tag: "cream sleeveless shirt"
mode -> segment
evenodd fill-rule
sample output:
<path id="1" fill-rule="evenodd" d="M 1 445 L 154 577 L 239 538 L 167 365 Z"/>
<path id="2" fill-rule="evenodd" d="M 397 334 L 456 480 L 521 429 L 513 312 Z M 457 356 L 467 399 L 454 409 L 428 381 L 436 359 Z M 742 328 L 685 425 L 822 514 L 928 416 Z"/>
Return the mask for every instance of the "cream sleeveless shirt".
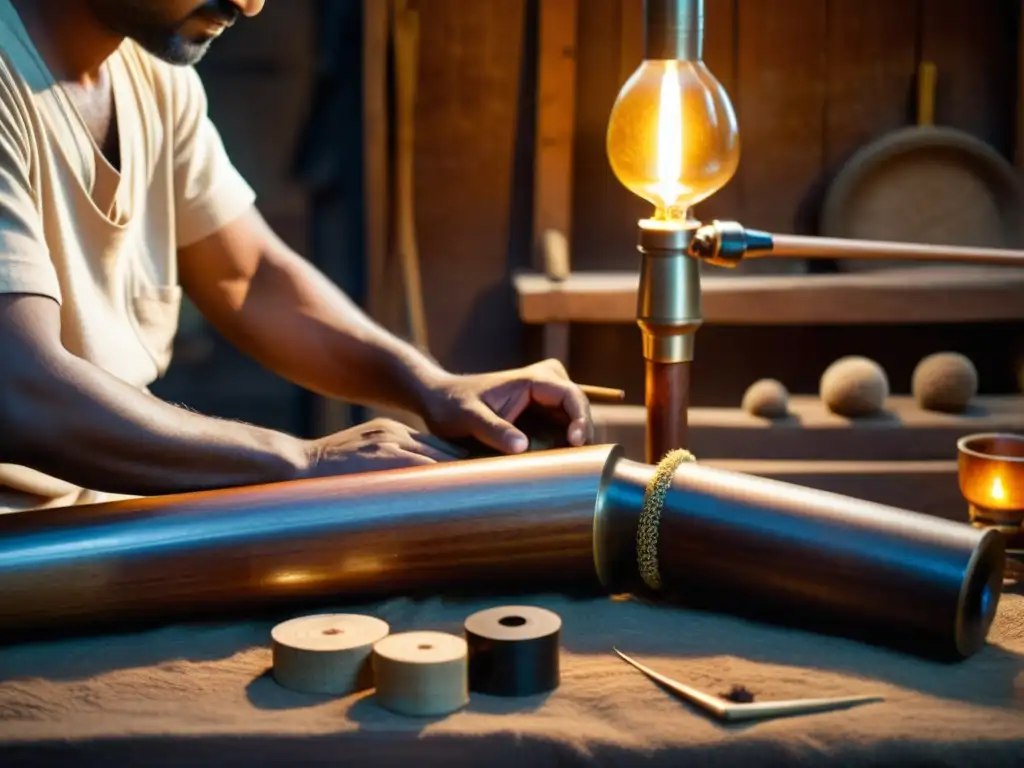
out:
<path id="1" fill-rule="evenodd" d="M 170 361 L 182 295 L 176 268 L 176 249 L 202 239 L 245 212 L 254 202 L 255 194 L 231 164 L 218 133 L 208 116 L 205 90 L 194 68 L 168 65 L 126 40 L 107 62 L 120 140 L 120 171 L 107 162 L 60 85 L 55 84 L 9 0 L 0 0 L 0 292 L 49 296 L 60 303 L 63 346 L 75 354 L 136 387 L 143 389 L 164 373 Z M 114 497 L 83 489 L 24 467 L 0 464 L 0 512 L 107 500 Z"/>

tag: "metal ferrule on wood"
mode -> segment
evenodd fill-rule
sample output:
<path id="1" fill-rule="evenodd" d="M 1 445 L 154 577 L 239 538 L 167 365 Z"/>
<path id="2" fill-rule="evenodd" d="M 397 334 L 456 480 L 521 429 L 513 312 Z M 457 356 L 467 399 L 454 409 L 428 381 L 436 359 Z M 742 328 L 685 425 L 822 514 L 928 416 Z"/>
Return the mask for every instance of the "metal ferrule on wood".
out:
<path id="1" fill-rule="evenodd" d="M 659 363 L 679 363 L 692 361 L 694 357 L 694 335 L 702 323 L 699 262 L 687 253 L 696 229 L 696 223 L 672 228 L 655 227 L 641 221 L 638 233 L 638 249 L 642 256 L 638 297 L 637 322 L 642 332 L 643 354 L 646 360 Z"/>

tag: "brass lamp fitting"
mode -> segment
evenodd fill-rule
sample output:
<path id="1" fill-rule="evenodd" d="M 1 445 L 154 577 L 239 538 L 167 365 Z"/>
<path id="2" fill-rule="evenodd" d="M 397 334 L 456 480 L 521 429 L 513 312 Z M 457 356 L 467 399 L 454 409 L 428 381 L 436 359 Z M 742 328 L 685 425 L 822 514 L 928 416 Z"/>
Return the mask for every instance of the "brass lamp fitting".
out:
<path id="1" fill-rule="evenodd" d="M 692 361 L 694 357 L 694 334 L 702 323 L 699 263 L 689 255 L 689 248 L 699 225 L 695 222 L 674 226 L 665 226 L 661 221 L 642 221 L 639 228 L 638 249 L 642 255 L 638 300 L 637 322 L 642 332 L 644 357 L 652 362 L 665 363 L 679 363 Z"/>
<path id="2" fill-rule="evenodd" d="M 746 228 L 738 222 L 713 220 L 710 224 L 700 226 L 694 234 L 689 250 L 690 255 L 701 260 L 717 266 L 732 268 L 739 264 L 749 252 L 756 252 L 761 256 L 773 250 L 773 237 L 769 233 Z"/>

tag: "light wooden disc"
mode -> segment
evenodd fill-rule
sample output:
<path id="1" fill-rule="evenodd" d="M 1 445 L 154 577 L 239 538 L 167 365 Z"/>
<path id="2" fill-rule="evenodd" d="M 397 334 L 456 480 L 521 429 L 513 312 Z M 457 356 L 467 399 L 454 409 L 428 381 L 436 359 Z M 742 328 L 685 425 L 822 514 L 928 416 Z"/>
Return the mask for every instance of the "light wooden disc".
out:
<path id="1" fill-rule="evenodd" d="M 373 649 L 373 665 L 377 702 L 383 707 L 399 714 L 418 717 L 447 715 L 460 709 L 468 703 L 468 646 L 463 638 L 445 633 L 429 631 L 419 631 L 391 635 L 378 642 Z"/>
<path id="2" fill-rule="evenodd" d="M 271 631 L 274 680 L 284 687 L 301 692 L 314 693 L 346 694 L 372 687 L 372 665 L 370 661 L 374 644 L 387 636 L 390 630 L 387 623 L 375 617 L 355 614 L 319 614 L 292 619 L 277 625 Z"/>

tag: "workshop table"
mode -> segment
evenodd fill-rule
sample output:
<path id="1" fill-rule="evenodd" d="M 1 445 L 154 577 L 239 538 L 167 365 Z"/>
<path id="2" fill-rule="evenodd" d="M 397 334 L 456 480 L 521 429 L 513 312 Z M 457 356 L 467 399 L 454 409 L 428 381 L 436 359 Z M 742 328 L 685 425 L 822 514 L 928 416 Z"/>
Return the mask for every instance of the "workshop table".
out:
<path id="1" fill-rule="evenodd" d="M 932 662 L 856 642 L 710 613 L 649 605 L 630 600 L 539 595 L 527 602 L 554 610 L 563 617 L 562 685 L 550 695 L 510 700 L 474 695 L 467 709 L 449 717 L 424 720 L 407 719 L 379 709 L 369 691 L 343 698 L 295 693 L 279 688 L 269 675 L 269 630 L 278 617 L 244 623 L 178 625 L 136 633 L 18 645 L 0 649 L 0 765 L 44 764 L 109 765 L 308 765 L 312 764 L 488 766 L 643 765 L 943 765 L 1021 766 L 1024 762 L 1024 594 L 1005 594 L 987 648 L 971 659 L 954 665 Z M 885 701 L 842 711 L 739 725 L 722 725 L 676 699 L 613 654 L 612 645 L 673 678 L 719 694 L 742 684 L 760 700 L 879 693 Z M 462 620 L 473 611 L 510 601 L 436 599 L 419 601 L 397 599 L 357 608 L 387 620 L 395 632 L 429 628 L 461 634 Z M 327 606 L 324 611 L 349 610 L 352 606 Z"/>

